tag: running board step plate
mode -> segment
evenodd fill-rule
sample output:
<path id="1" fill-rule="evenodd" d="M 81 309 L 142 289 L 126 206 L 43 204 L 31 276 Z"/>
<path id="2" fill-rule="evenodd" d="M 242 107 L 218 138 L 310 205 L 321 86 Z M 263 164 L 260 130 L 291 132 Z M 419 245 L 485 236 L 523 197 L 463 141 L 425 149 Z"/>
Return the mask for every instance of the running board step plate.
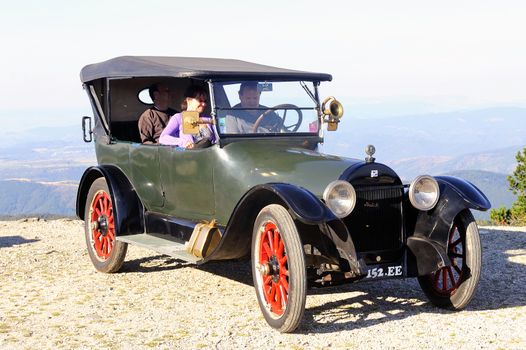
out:
<path id="1" fill-rule="evenodd" d="M 146 234 L 135 234 L 133 235 L 118 236 L 116 240 L 123 242 L 143 247 L 157 252 L 163 254 L 168 255 L 181 260 L 192 263 L 195 263 L 203 259 L 186 252 L 186 245 L 161 238 Z"/>

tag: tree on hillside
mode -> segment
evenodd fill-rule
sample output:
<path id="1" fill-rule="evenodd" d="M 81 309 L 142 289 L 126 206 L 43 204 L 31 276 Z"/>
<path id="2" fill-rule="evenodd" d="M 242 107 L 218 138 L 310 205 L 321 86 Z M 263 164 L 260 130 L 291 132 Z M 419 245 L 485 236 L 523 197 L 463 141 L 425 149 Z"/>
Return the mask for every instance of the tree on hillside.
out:
<path id="1" fill-rule="evenodd" d="M 526 225 L 526 147 L 523 150 L 518 152 L 516 156 L 517 163 L 518 163 L 513 175 L 506 177 L 509 183 L 509 187 L 513 194 L 517 195 L 517 198 L 509 210 L 504 207 L 492 210 L 490 214 L 492 221 L 498 224 L 503 224 Z"/>
<path id="2" fill-rule="evenodd" d="M 511 215 L 511 220 L 516 221 L 516 223 L 522 225 L 526 224 L 526 148 L 522 149 L 524 150 L 517 152 L 516 159 L 518 163 L 513 175 L 507 178 L 509 182 L 511 191 L 517 196 L 517 200 L 515 201 L 510 209 Z"/>

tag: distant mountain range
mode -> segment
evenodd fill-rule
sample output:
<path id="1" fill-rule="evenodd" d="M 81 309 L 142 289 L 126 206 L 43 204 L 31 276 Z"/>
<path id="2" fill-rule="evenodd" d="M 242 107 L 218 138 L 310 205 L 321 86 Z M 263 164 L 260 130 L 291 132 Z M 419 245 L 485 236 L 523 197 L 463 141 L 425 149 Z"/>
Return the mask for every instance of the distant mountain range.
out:
<path id="1" fill-rule="evenodd" d="M 82 142 L 80 126 L 67 126 L 58 128 L 41 128 L 7 136 L 0 147 L 0 217 L 25 216 L 75 216 L 75 209 L 76 193 L 79 181 L 86 168 L 96 163 L 93 145 Z"/>
<path id="2" fill-rule="evenodd" d="M 508 189 L 506 178 L 516 167 L 515 154 L 526 145 L 526 108 L 493 108 L 475 111 L 464 111 L 383 118 L 361 118 L 350 113 L 343 118 L 337 132 L 325 132 L 325 143 L 321 148 L 321 152 L 361 159 L 365 157 L 364 149 L 367 144 L 374 144 L 376 148 L 376 160 L 391 167 L 407 182 L 419 174 L 441 175 L 447 174 L 464 178 L 472 182 L 485 192 L 495 208 L 504 205 L 509 207 L 515 198 Z M 0 146 L 0 216 L 35 215 L 74 215 L 77 183 L 87 166 L 96 164 L 93 145 L 82 142 L 80 126 L 76 125 L 57 128 L 41 128 L 17 134 L 7 135 Z M 488 214 L 484 213 L 477 218 L 488 218 Z"/>
<path id="3" fill-rule="evenodd" d="M 383 161 L 422 157 L 439 156 L 454 157 L 509 148 L 522 149 L 526 144 L 526 108 L 492 108 L 474 111 L 459 111 L 444 113 L 404 116 L 377 119 L 369 118 L 365 119 L 354 115 L 344 115 L 337 132 L 326 132 L 326 149 L 329 153 L 347 155 L 364 156 L 363 150 L 367 144 L 374 144 L 377 150 L 377 159 Z"/>
<path id="4" fill-rule="evenodd" d="M 474 169 L 488 172 L 504 174 L 511 174 L 514 170 L 516 166 L 515 156 L 518 150 L 516 146 L 489 151 L 485 151 L 454 156 L 423 156 L 411 158 L 404 158 L 393 160 L 387 160 L 385 163 L 397 171 L 401 177 L 409 180 L 420 174 L 424 174 L 437 175 L 455 171 L 459 172 Z"/>
<path id="5" fill-rule="evenodd" d="M 21 216 L 75 216 L 75 211 L 76 192 L 79 183 L 73 182 L 35 182 L 25 179 L 15 179 L 17 180 L 0 181 L 0 217 Z"/>

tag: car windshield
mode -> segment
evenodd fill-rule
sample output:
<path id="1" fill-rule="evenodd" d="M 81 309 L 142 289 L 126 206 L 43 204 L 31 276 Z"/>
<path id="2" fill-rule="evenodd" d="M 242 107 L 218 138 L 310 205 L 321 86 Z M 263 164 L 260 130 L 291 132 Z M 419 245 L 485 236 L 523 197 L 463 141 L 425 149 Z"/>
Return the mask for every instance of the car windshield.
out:
<path id="1" fill-rule="evenodd" d="M 314 96 L 315 87 L 312 82 L 302 82 L 296 81 L 292 82 L 260 81 L 238 81 L 234 82 L 214 82 L 214 93 L 215 111 L 219 125 L 218 130 L 222 135 L 256 135 L 306 134 L 318 134 L 318 126 L 317 103 Z"/>

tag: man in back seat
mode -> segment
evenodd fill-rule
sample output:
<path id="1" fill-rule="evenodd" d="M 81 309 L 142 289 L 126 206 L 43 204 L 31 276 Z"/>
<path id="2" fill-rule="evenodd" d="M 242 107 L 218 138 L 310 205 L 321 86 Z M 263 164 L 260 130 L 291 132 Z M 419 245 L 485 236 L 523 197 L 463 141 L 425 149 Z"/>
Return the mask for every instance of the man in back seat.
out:
<path id="1" fill-rule="evenodd" d="M 171 92 L 168 87 L 160 83 L 156 83 L 149 87 L 149 94 L 154 104 L 152 107 L 143 112 L 139 119 L 138 126 L 141 139 L 141 142 L 145 144 L 157 144 L 161 133 L 168 123 L 171 116 L 178 112 L 177 111 L 169 107 L 171 100 Z"/>

